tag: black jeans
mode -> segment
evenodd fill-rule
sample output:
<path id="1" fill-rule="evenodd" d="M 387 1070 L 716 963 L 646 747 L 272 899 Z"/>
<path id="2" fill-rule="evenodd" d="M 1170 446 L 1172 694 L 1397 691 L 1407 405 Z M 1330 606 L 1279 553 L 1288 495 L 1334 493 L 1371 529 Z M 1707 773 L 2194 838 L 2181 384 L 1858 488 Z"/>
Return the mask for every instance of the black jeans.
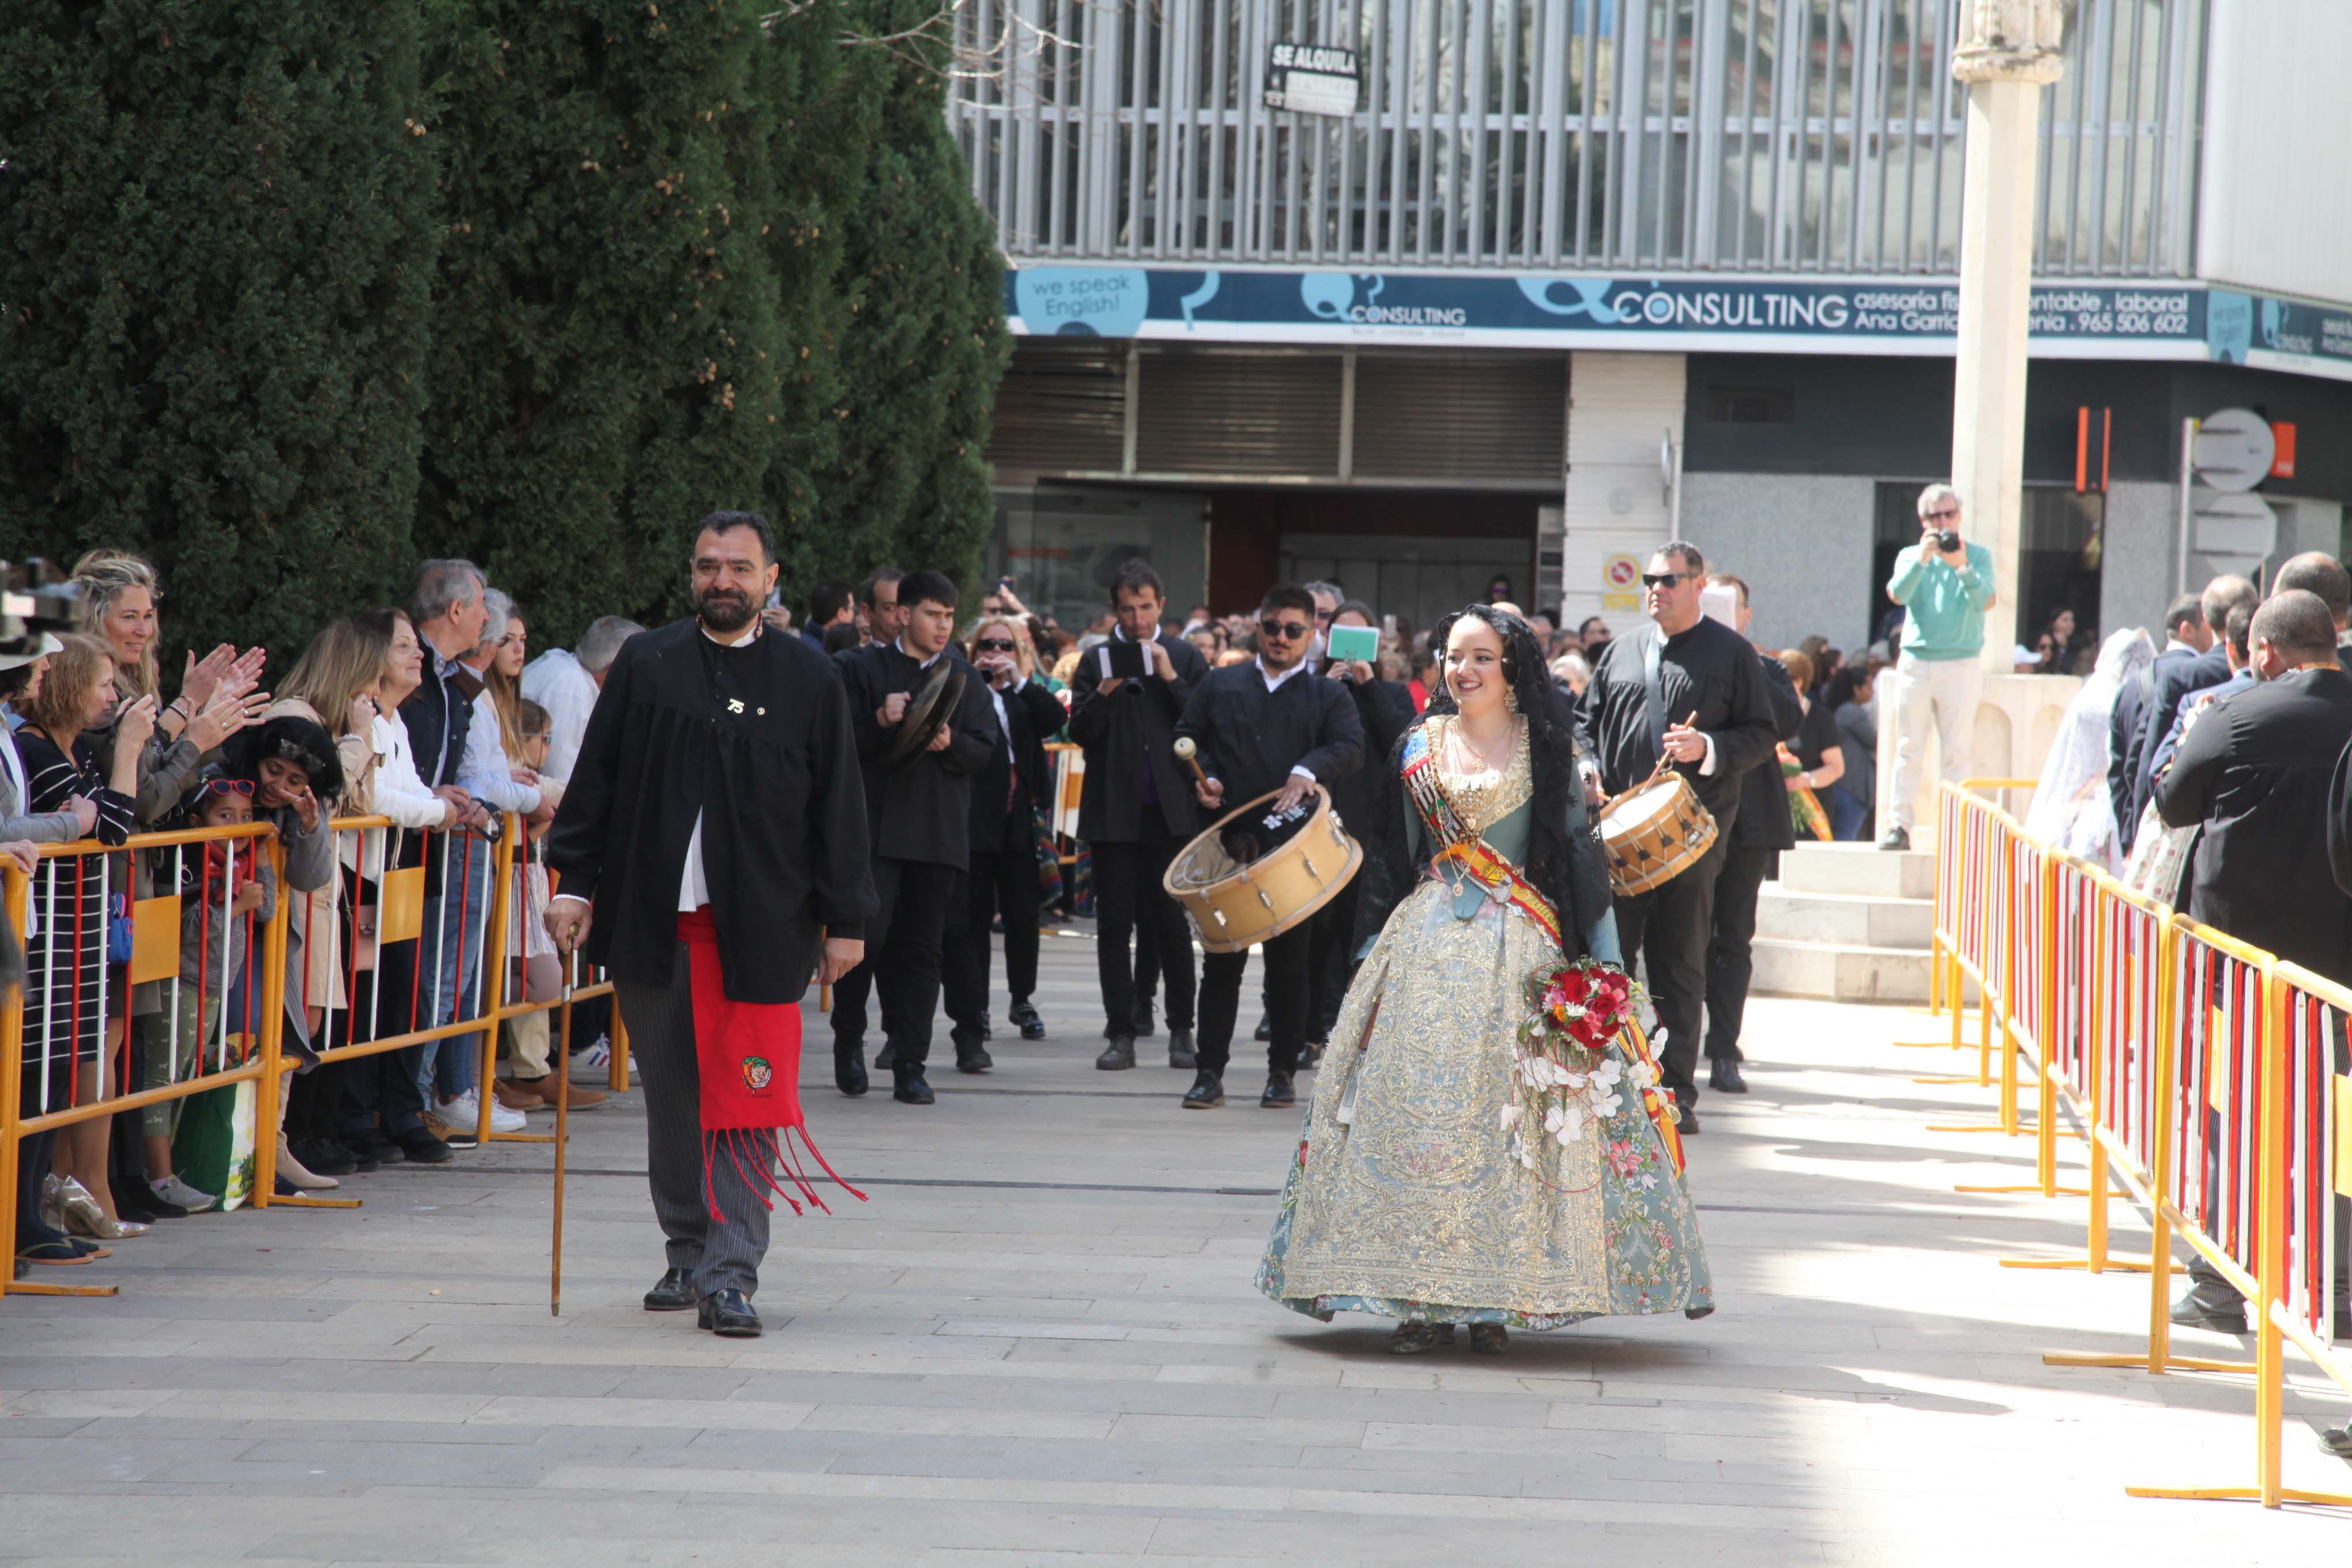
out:
<path id="1" fill-rule="evenodd" d="M 1293 1074 L 1306 1038 L 1311 992 L 1309 971 L 1313 928 L 1310 921 L 1261 944 L 1266 977 L 1266 1001 L 1272 1037 L 1267 1051 L 1270 1073 Z M 1203 956 L 1199 1003 L 1198 1068 L 1222 1078 L 1227 1068 L 1248 950 Z"/>
<path id="2" fill-rule="evenodd" d="M 1616 898 L 1614 904 L 1622 946 L 1630 970 L 1637 961 L 1644 961 L 1658 1026 L 1667 1033 L 1660 1056 L 1663 1079 L 1681 1106 L 1695 1107 L 1699 1100 L 1694 1074 L 1698 1055 L 1706 984 L 1706 960 L 1711 934 L 1715 885 L 1726 855 L 1720 838 L 1700 861 L 1660 887 L 1644 893 Z"/>
<path id="3" fill-rule="evenodd" d="M 1753 973 L 1752 950 L 1761 884 L 1777 873 L 1779 850 L 1735 847 L 1726 853 L 1714 891 L 1711 939 L 1706 952 L 1706 1056 L 1709 1061 L 1727 1060 L 1736 1063 L 1746 1059 L 1739 1047 L 1746 1003 Z"/>
<path id="4" fill-rule="evenodd" d="M 1315 916 L 1310 924 L 1310 998 L 1307 1034 L 1311 1042 L 1327 1042 L 1335 1025 L 1354 968 L 1354 932 L 1358 906 L 1358 879 L 1353 879 Z"/>
<path id="5" fill-rule="evenodd" d="M 1028 830 L 1030 818 L 1024 813 L 1008 817 L 1005 840 L 997 849 L 974 853 L 961 886 L 961 902 L 950 910 L 942 942 L 942 977 L 946 1007 L 958 1045 L 978 1045 L 988 1021 L 992 919 L 1002 911 L 1008 989 L 1013 1004 L 1027 1002 L 1036 987 L 1040 943 L 1038 868 L 1034 836 Z"/>
<path id="6" fill-rule="evenodd" d="M 1171 1029 L 1193 1026 L 1195 983 L 1192 939 L 1181 908 L 1163 890 L 1162 877 L 1182 843 L 1166 831 L 1160 807 L 1149 804 L 1142 808 L 1141 837 L 1134 842 L 1091 842 L 1097 906 L 1098 979 L 1106 1014 L 1105 1037 L 1131 1034 L 1138 1004 L 1139 980 L 1151 959 L 1164 984 L 1165 1021 Z"/>
<path id="7" fill-rule="evenodd" d="M 835 984 L 832 1021 L 836 1048 L 863 1044 L 868 994 L 878 990 L 883 1031 L 894 1055 L 896 1073 L 919 1072 L 927 1061 L 940 991 L 942 944 L 947 917 L 963 873 L 945 864 L 877 858 L 873 869 L 880 909 L 866 927 L 866 959 Z"/>
<path id="8" fill-rule="evenodd" d="M 341 1062 L 339 1075 L 341 1098 L 335 1130 L 343 1137 L 362 1136 L 373 1128 L 394 1139 L 423 1131 L 424 1101 L 417 1079 L 424 1052 L 419 1045 Z M 329 1038 L 362 1042 L 412 1031 L 425 1010 L 417 1006 L 416 940 L 383 943 L 373 969 L 357 970 L 347 1018 L 337 1019 Z"/>

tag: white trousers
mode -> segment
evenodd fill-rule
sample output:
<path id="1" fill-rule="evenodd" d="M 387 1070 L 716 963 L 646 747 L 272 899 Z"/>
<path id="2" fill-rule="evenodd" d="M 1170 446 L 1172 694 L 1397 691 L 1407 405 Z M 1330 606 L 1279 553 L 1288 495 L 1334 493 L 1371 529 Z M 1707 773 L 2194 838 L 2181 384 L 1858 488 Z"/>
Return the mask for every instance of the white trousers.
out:
<path id="1" fill-rule="evenodd" d="M 1915 805 L 1931 725 L 1938 742 L 1940 779 L 1957 784 L 1970 775 L 1971 735 L 1984 676 L 1978 659 L 1922 660 L 1906 652 L 1901 655 L 1893 674 L 1896 735 L 1891 799 L 1886 802 L 1880 826 L 1909 829 L 1915 825 Z"/>

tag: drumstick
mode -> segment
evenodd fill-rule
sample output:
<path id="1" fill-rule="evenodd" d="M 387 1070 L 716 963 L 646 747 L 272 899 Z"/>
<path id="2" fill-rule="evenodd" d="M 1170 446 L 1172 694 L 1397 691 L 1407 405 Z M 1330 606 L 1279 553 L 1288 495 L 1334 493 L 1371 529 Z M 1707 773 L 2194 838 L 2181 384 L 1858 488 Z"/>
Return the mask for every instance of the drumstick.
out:
<path id="1" fill-rule="evenodd" d="M 1178 737 L 1172 743 L 1172 750 L 1176 757 L 1189 767 L 1198 783 L 1204 785 L 1208 783 L 1207 777 L 1197 760 L 1197 744 L 1191 737 Z"/>

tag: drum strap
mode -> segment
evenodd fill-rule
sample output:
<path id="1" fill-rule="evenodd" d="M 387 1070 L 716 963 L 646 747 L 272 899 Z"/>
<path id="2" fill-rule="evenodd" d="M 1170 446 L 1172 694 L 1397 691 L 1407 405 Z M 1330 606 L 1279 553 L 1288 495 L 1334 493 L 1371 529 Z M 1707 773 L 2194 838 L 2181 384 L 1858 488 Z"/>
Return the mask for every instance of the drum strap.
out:
<path id="1" fill-rule="evenodd" d="M 1668 721 L 1666 707 L 1663 695 L 1661 666 L 1664 633 L 1654 625 L 1643 645 L 1643 664 L 1646 700 L 1645 715 L 1654 763 L 1664 761 L 1664 740 Z"/>

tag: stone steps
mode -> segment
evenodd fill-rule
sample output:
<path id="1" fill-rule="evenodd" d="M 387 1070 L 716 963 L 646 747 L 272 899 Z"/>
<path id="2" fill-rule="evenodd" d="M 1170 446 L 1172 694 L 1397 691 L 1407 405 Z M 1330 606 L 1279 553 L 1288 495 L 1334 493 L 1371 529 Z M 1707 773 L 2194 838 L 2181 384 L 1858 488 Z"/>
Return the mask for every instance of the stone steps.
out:
<path id="1" fill-rule="evenodd" d="M 1926 852 L 1889 853 L 1867 844 L 1804 844 L 1781 855 L 1780 880 L 1765 884 L 1760 895 L 1751 991 L 1858 1003 L 1924 1004 L 1929 997 L 1935 857 Z"/>

